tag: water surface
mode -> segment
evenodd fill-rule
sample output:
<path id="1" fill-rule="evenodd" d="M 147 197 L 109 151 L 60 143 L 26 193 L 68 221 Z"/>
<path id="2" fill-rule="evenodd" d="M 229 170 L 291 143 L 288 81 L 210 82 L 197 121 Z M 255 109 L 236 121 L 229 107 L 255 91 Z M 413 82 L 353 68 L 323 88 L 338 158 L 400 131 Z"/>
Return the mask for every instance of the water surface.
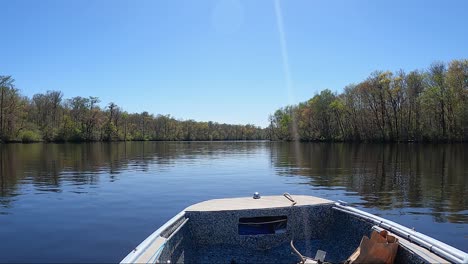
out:
<path id="1" fill-rule="evenodd" d="M 167 220 L 191 204 L 213 198 L 248 196 L 257 191 L 264 195 L 279 195 L 285 192 L 318 196 L 334 200 L 343 200 L 365 210 L 414 228 L 468 252 L 468 146 L 463 144 L 444 145 L 404 144 L 348 144 L 241 142 L 124 142 L 117 143 L 63 144 L 18 144 L 0 145 L 0 262 L 118 262 L 139 243 Z"/>

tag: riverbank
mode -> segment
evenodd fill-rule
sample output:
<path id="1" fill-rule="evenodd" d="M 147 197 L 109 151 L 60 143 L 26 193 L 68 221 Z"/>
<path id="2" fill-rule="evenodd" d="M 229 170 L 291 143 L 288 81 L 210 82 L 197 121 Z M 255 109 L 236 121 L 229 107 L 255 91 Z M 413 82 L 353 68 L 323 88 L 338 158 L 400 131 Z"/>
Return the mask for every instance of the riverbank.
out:
<path id="1" fill-rule="evenodd" d="M 59 144 L 64 143 L 107 143 L 130 142 L 277 142 L 292 143 L 296 142 L 303 143 L 327 143 L 331 144 L 336 143 L 363 144 L 433 144 L 461 144 L 468 143 L 468 141 L 458 140 L 404 140 L 394 141 L 386 140 L 387 141 L 372 140 L 301 140 L 296 141 L 290 140 L 281 140 L 259 139 L 223 139 L 201 140 L 151 140 L 153 139 L 141 140 L 137 139 L 135 140 L 111 140 L 113 141 L 105 140 L 54 140 L 50 141 L 40 140 L 28 140 L 24 141 L 20 140 L 0 141 L 0 144 L 21 144 L 44 143 L 55 143 Z"/>

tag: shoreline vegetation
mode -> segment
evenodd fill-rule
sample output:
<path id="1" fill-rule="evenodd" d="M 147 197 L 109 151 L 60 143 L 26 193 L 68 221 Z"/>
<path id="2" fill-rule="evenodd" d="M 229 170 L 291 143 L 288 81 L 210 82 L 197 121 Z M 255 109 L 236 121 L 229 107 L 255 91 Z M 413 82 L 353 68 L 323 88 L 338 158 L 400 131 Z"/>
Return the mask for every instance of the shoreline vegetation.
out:
<path id="1" fill-rule="evenodd" d="M 70 99 L 64 99 L 61 91 L 48 91 L 44 93 L 36 94 L 31 98 L 21 95 L 20 90 L 14 86 L 14 79 L 10 76 L 0 76 L 0 142 L 8 143 L 17 142 L 29 143 L 36 142 L 87 142 L 110 141 L 201 141 L 224 140 L 254 140 L 265 139 L 265 129 L 250 124 L 242 125 L 222 124 L 214 122 L 199 122 L 192 120 L 179 120 L 169 115 L 154 115 L 147 112 L 137 113 L 128 113 L 111 101 L 104 109 L 99 106 L 100 100 L 96 97 L 74 97 Z"/>
<path id="2" fill-rule="evenodd" d="M 369 77 L 360 83 L 347 85 L 340 94 L 325 90 L 316 95 L 308 101 L 279 109 L 269 117 L 268 138 L 272 140 L 328 141 L 371 142 L 468 142 L 468 59 L 450 61 L 448 64 L 441 62 L 434 62 L 426 70 L 416 70 L 406 73 L 402 70 L 393 73 L 388 71 L 378 71 L 371 73 Z"/>
<path id="3" fill-rule="evenodd" d="M 309 142 L 321 141 L 328 142 L 468 142 L 468 60 L 454 60 L 449 63 L 435 62 L 428 69 L 412 71 L 408 74 L 401 70 L 394 73 L 379 71 L 374 72 L 363 82 L 346 86 L 341 94 L 334 93 L 327 89 L 305 102 L 279 109 L 269 117 L 269 126 L 265 128 L 249 124 L 245 125 L 222 124 L 214 122 L 199 122 L 192 120 L 181 120 L 168 115 L 154 115 L 147 112 L 137 113 L 129 113 L 112 102 L 104 107 L 99 106 L 100 100 L 96 97 L 75 97 L 65 100 L 61 91 L 49 91 L 37 94 L 29 98 L 21 94 L 11 76 L 0 76 L 0 143 L 17 142 L 85 142 L 108 141 L 211 141 L 256 140 L 291 141 L 297 140 Z"/>

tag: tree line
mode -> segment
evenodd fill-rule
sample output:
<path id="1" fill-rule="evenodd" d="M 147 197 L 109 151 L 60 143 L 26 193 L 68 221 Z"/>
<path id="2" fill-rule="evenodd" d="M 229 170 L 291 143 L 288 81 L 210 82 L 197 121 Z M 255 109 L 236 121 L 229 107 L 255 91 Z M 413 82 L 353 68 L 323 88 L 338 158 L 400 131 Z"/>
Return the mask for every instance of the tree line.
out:
<path id="1" fill-rule="evenodd" d="M 334 93 L 329 90 L 322 91 L 308 101 L 279 109 L 269 117 L 268 137 L 273 140 L 332 141 L 377 141 L 381 142 L 412 141 L 424 141 L 443 142 L 468 141 L 468 60 L 454 60 L 449 63 L 435 62 L 426 69 L 422 70 L 415 70 L 407 73 L 402 70 L 396 72 L 384 71 L 372 72 L 368 78 L 357 84 L 351 84 L 345 87 L 342 93 Z"/>
<path id="2" fill-rule="evenodd" d="M 402 70 L 393 73 L 389 71 L 375 71 L 364 81 L 346 86 L 341 93 L 334 93 L 327 89 L 316 95 L 308 101 L 278 109 L 269 118 L 269 125 L 266 129 L 253 125 L 235 125 L 177 119 L 169 115 L 154 115 L 147 112 L 137 113 L 130 113 L 113 103 L 101 108 L 99 97 L 75 97 L 65 100 L 61 91 L 52 91 L 36 94 L 30 98 L 21 94 L 11 76 L 0 76 L 0 142 L 66 141 L 99 141 L 164 140 L 168 141 L 221 140 L 254 140 L 265 139 L 290 141 L 294 140 L 309 141 L 376 141 L 381 142 L 412 141 L 468 141 L 468 60 L 452 60 L 450 63 L 436 62 L 426 69 L 413 71 L 406 73 Z"/>
<path id="3" fill-rule="evenodd" d="M 168 115 L 154 115 L 147 112 L 137 113 L 129 113 L 114 103 L 110 103 L 105 107 L 101 107 L 99 97 L 74 97 L 70 99 L 64 99 L 61 91 L 48 91 L 44 93 L 35 94 L 32 98 L 22 95 L 14 83 L 14 79 L 10 76 L 0 76 L 0 142 L 34 142 L 38 141 L 55 142 L 73 141 L 77 142 L 90 141 L 131 141 L 160 140 L 170 141 L 235 140 L 260 140 L 266 138 L 265 129 L 250 124 L 244 125 L 221 124 L 216 122 L 197 122 L 193 120 L 180 120 Z"/>

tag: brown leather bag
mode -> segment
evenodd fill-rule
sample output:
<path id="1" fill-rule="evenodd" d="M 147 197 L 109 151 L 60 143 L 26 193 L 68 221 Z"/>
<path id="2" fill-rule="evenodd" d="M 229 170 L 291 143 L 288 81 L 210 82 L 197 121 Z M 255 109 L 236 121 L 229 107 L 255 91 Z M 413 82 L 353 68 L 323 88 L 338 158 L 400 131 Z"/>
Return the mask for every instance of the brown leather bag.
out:
<path id="1" fill-rule="evenodd" d="M 372 232 L 370 240 L 366 235 L 362 239 L 360 245 L 352 255 L 348 259 L 345 263 L 369 263 L 390 264 L 394 263 L 398 248 L 398 239 L 392 235 L 388 235 L 387 231 L 384 230 L 379 233 L 375 231 Z"/>

